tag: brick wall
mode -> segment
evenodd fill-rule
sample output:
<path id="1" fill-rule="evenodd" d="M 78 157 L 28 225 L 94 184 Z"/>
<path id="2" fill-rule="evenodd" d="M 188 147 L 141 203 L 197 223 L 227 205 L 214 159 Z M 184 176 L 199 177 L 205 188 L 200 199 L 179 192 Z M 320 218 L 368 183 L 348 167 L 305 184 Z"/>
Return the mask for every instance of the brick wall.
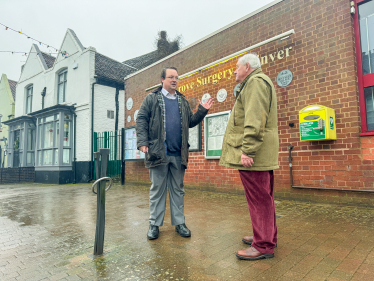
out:
<path id="1" fill-rule="evenodd" d="M 19 168 L 1 168 L 0 171 L 0 183 L 3 184 L 9 183 L 24 182 L 34 182 L 35 180 L 35 168 L 33 167 L 21 167 Z"/>
<path id="2" fill-rule="evenodd" d="M 367 190 L 374 189 L 374 139 L 370 137 L 358 137 L 361 129 L 356 65 L 353 20 L 350 13 L 350 1 L 346 0 L 285 0 L 160 63 L 126 80 L 126 100 L 131 96 L 134 101 L 133 111 L 138 109 L 146 94 L 144 90 L 160 82 L 159 76 L 162 68 L 169 65 L 177 67 L 179 75 L 183 74 L 291 29 L 295 29 L 295 34 L 280 42 L 274 42 L 253 50 L 262 57 L 267 56 L 268 62 L 261 68 L 275 83 L 278 99 L 278 112 L 280 144 L 280 169 L 275 172 L 277 196 L 284 198 L 295 198 L 311 200 L 332 200 L 340 202 L 374 202 L 371 194 L 362 193 L 291 189 L 287 148 L 290 143 L 295 147 L 292 153 L 293 161 L 294 185 L 303 186 Z M 185 179 L 186 185 L 207 189 L 222 189 L 237 191 L 242 189 L 237 171 L 218 166 L 218 160 L 205 160 L 202 151 L 190 153 L 190 160 Z M 304 106 L 319 104 L 335 109 L 336 117 L 337 141 L 300 142 L 298 113 Z M 183 92 L 187 99 L 193 98 L 200 99 L 204 93 L 208 93 L 215 98 L 218 90 L 225 87 L 229 96 L 223 104 L 216 101 L 209 113 L 221 112 L 232 108 L 234 101 L 233 91 L 235 84 L 233 75 L 231 79 L 222 79 L 216 84 L 208 83 Z M 148 172 L 140 162 L 126 162 L 126 180 L 149 182 Z M 221 71 L 235 67 L 236 58 L 200 72 L 181 81 L 179 86 L 185 85 L 200 76 L 205 77 Z M 287 88 L 280 88 L 276 83 L 276 75 L 285 68 L 293 72 L 293 81 Z M 295 123 L 294 127 L 289 127 L 290 122 Z M 290 56 L 285 57 L 287 48 Z M 283 59 L 278 58 L 279 51 Z M 136 125 L 132 122 L 126 126 Z"/>

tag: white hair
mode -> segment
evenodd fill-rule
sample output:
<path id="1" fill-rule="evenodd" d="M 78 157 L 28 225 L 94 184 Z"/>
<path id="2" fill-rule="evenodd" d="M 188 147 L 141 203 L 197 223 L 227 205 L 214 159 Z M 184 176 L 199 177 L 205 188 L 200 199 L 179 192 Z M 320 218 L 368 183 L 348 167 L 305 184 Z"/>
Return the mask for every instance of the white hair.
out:
<path id="1" fill-rule="evenodd" d="M 254 69 L 260 68 L 261 67 L 261 63 L 259 57 L 254 53 L 248 53 L 239 58 L 239 63 L 243 64 L 241 65 L 246 65 L 246 63 L 249 63 L 251 68 Z"/>

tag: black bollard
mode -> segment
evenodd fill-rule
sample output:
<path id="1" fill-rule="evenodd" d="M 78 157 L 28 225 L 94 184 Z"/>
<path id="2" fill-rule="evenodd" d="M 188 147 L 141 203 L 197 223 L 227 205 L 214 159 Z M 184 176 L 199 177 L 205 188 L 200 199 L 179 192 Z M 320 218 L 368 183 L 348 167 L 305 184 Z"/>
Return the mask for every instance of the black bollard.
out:
<path id="1" fill-rule="evenodd" d="M 105 195 L 106 191 L 105 187 L 107 182 L 103 180 L 112 180 L 106 177 L 108 160 L 109 160 L 109 149 L 100 149 L 100 152 L 95 152 L 95 161 L 96 175 L 98 179 L 93 185 L 93 190 L 96 182 L 98 184 L 97 189 L 97 212 L 96 229 L 94 249 L 94 256 L 98 256 L 103 254 L 104 241 L 105 225 Z M 111 187 L 109 186 L 107 190 Z"/>

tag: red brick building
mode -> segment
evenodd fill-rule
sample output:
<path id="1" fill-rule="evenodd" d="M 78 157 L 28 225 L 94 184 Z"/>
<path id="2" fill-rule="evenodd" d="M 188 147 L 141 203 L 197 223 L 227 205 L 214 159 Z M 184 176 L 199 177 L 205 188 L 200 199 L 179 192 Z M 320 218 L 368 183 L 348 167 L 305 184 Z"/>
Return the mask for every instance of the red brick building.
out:
<path id="1" fill-rule="evenodd" d="M 160 72 L 164 66 L 176 66 L 180 77 L 179 90 L 184 94 L 187 100 L 195 99 L 200 100 L 205 93 L 209 93 L 216 101 L 209 114 L 231 110 L 235 100 L 234 89 L 236 85 L 234 72 L 238 55 L 252 48 L 251 52 L 256 52 L 261 59 L 263 71 L 273 80 L 277 92 L 280 146 L 280 169 L 275 172 L 277 198 L 295 198 L 307 200 L 328 200 L 336 202 L 371 204 L 374 200 L 374 147 L 374 109 L 373 105 L 374 67 L 374 30 L 370 30 L 371 22 L 374 18 L 374 1 L 324 0 L 277 0 L 268 5 L 163 59 L 125 78 L 125 99 L 132 98 L 134 104 L 131 110 L 126 111 L 126 127 L 135 126 L 134 120 L 127 121 L 140 106 L 143 99 L 160 81 Z M 204 159 L 204 124 L 202 130 L 202 151 L 190 152 L 190 159 L 185 178 L 185 186 L 209 190 L 242 191 L 242 186 L 237 171 L 218 166 L 219 159 Z M 335 109 L 337 140 L 331 141 L 300 141 L 299 122 L 299 111 L 305 107 L 314 103 Z M 126 182 L 149 182 L 148 172 L 144 167 L 143 161 L 126 161 Z M 278 74 L 287 68 L 293 75 L 293 81 L 286 87 L 278 86 L 276 80 Z M 295 146 L 292 152 L 293 185 L 304 189 L 291 187 L 289 156 L 289 145 Z M 217 101 L 217 93 L 221 89 L 227 90 L 227 99 L 221 103 Z"/>

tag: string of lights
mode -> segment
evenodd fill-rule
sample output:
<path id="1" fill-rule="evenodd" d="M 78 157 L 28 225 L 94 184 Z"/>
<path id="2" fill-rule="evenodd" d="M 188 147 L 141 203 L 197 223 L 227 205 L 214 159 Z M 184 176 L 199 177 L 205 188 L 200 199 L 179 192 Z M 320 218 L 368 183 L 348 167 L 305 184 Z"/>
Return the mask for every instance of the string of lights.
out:
<path id="1" fill-rule="evenodd" d="M 43 45 L 47 47 L 47 48 L 51 48 L 57 51 L 58 53 L 58 49 L 50 45 L 45 43 L 30 36 L 26 34 L 21 31 L 18 31 L 1 23 L 0 24 L 1 25 L 5 27 L 5 30 L 9 30 L 20 34 L 25 36 L 26 37 L 28 38 L 26 39 L 30 39 L 39 43 L 39 45 Z"/>
<path id="2" fill-rule="evenodd" d="M 26 52 L 10 51 L 0 51 L 0 53 L 6 53 L 19 54 L 17 53 L 24 54 L 26 57 L 28 54 L 35 53 L 38 55 L 39 55 L 39 52 Z M 59 54 L 57 53 L 48 53 L 48 55 L 52 56 L 52 54 Z M 64 52 L 60 52 L 63 53 L 64 55 Z"/>

